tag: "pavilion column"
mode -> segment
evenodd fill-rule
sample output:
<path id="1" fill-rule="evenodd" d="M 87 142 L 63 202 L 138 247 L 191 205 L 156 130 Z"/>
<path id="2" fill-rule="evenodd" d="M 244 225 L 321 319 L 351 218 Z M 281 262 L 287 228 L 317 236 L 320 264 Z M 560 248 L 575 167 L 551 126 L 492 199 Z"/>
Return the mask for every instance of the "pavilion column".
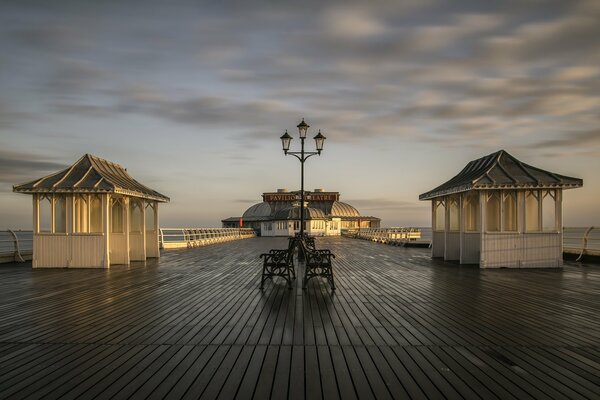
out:
<path id="1" fill-rule="evenodd" d="M 563 264 L 562 256 L 563 252 L 563 224 L 562 201 L 562 195 L 563 189 L 556 189 L 555 208 L 555 216 L 556 220 L 555 221 L 556 227 L 559 234 L 560 252 L 560 256 L 558 261 L 558 265 L 560 268 Z"/>
<path id="2" fill-rule="evenodd" d="M 464 198 L 466 195 L 466 193 L 460 193 L 459 196 L 459 202 L 458 206 L 459 210 L 459 261 L 462 265 L 464 259 L 463 252 L 465 242 L 464 231 L 465 233 L 464 224 L 464 214 L 463 210 L 464 204 Z"/>
<path id="3" fill-rule="evenodd" d="M 480 267 L 486 267 L 485 263 L 486 257 L 486 234 L 485 230 L 486 224 L 486 214 L 487 192 L 484 190 L 479 190 L 479 210 L 480 236 Z"/>
<path id="4" fill-rule="evenodd" d="M 33 194 L 32 199 L 33 197 L 33 223 L 32 228 L 33 232 L 32 253 L 32 266 L 33 268 L 37 267 L 36 236 L 39 232 L 39 200 L 40 194 Z"/>
<path id="5" fill-rule="evenodd" d="M 123 205 L 124 203 L 124 210 L 123 214 L 124 216 L 124 238 L 126 251 L 125 252 L 126 256 L 125 257 L 125 264 L 130 264 L 131 257 L 130 236 L 130 198 L 125 195 Z"/>
<path id="6" fill-rule="evenodd" d="M 110 209 L 110 194 L 104 194 L 101 196 L 102 202 L 102 229 L 104 241 L 104 256 L 102 266 L 105 268 L 110 268 L 110 223 L 109 225 L 110 215 L 109 213 Z"/>
<path id="7" fill-rule="evenodd" d="M 158 202 L 154 202 L 154 209 L 153 207 L 155 234 L 154 244 L 156 247 L 156 258 L 160 258 L 160 253 L 159 234 L 160 230 L 159 219 L 159 214 L 158 207 L 159 209 L 159 204 Z"/>
<path id="8" fill-rule="evenodd" d="M 138 200 L 141 211 L 141 225 L 142 223 L 141 231 L 142 239 L 141 237 L 142 251 L 142 260 L 146 260 L 147 255 L 146 242 L 146 209 L 144 200 L 139 199 L 141 200 Z"/>
<path id="9" fill-rule="evenodd" d="M 436 243 L 435 242 L 435 230 L 437 222 L 436 221 L 436 199 L 431 200 L 431 207 L 432 235 L 431 256 L 432 257 L 434 257 L 434 251 Z"/>
<path id="10" fill-rule="evenodd" d="M 445 208 L 444 206 L 444 252 L 443 254 L 444 260 L 448 260 L 447 254 L 449 246 L 449 225 L 450 223 L 449 196 L 443 196 Z"/>

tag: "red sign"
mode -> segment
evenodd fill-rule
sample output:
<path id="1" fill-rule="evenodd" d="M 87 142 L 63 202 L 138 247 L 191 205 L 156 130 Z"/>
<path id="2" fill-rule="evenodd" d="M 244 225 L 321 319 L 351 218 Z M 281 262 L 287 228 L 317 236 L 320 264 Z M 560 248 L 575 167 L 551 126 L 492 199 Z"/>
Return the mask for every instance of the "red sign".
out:
<path id="1" fill-rule="evenodd" d="M 264 201 L 269 202 L 291 202 L 295 201 L 300 198 L 298 197 L 300 196 L 296 197 L 296 194 L 265 194 L 264 197 Z"/>
<path id="2" fill-rule="evenodd" d="M 275 194 L 264 194 L 264 202 L 292 202 L 300 200 L 300 195 L 293 193 L 279 193 Z M 305 196 L 306 201 L 329 201 L 333 202 L 338 200 L 338 194 L 306 193 Z"/>
<path id="3" fill-rule="evenodd" d="M 306 196 L 308 201 L 337 201 L 337 199 L 338 199 L 336 194 L 311 194 L 307 196 Z"/>

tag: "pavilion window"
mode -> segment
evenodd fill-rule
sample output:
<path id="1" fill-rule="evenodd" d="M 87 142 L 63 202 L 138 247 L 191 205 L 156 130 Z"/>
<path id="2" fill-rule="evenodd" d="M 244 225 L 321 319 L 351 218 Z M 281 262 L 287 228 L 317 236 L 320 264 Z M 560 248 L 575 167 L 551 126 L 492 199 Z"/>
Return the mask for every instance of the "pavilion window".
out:
<path id="1" fill-rule="evenodd" d="M 435 231 L 444 231 L 445 229 L 445 200 L 441 199 L 434 201 L 435 229 Z"/>
<path id="2" fill-rule="evenodd" d="M 90 209 L 90 217 L 89 232 L 94 233 L 101 233 L 103 229 L 102 224 L 102 220 L 103 216 L 102 211 L 102 199 L 100 195 L 91 195 L 89 204 L 90 204 L 89 211 Z"/>
<path id="3" fill-rule="evenodd" d="M 74 196 L 74 232 L 79 233 L 88 232 L 89 212 L 88 194 L 80 194 Z"/>
<path id="4" fill-rule="evenodd" d="M 502 231 L 513 232 L 517 231 L 517 203 L 516 192 L 512 191 L 506 191 L 502 193 Z"/>
<path id="5" fill-rule="evenodd" d="M 131 227 L 131 232 L 142 232 L 143 215 L 142 208 L 140 201 L 132 199 L 130 203 Z"/>
<path id="6" fill-rule="evenodd" d="M 449 231 L 459 231 L 460 227 L 459 220 L 459 198 L 456 196 L 451 196 L 448 201 L 449 223 Z"/>
<path id="7" fill-rule="evenodd" d="M 146 208 L 145 215 L 145 226 L 147 231 L 153 231 L 156 229 L 155 222 L 155 203 L 151 202 L 148 202 L 145 207 Z"/>
<path id="8" fill-rule="evenodd" d="M 54 198 L 53 210 L 54 220 L 54 233 L 66 233 L 66 197 L 63 195 L 55 195 Z"/>
<path id="9" fill-rule="evenodd" d="M 52 232 L 52 199 L 51 195 L 40 195 L 39 200 L 39 232 Z"/>
<path id="10" fill-rule="evenodd" d="M 123 202 L 123 198 L 111 198 L 111 233 L 124 233 L 124 211 L 125 211 Z"/>
<path id="11" fill-rule="evenodd" d="M 499 232 L 501 229 L 501 206 L 500 202 L 499 193 L 495 191 L 493 191 L 487 194 L 486 209 L 486 220 L 485 218 L 487 232 Z"/>
<path id="12" fill-rule="evenodd" d="M 478 231 L 479 221 L 479 193 L 475 192 L 471 192 L 464 197 L 464 227 L 465 231 L 470 232 Z"/>
<path id="13" fill-rule="evenodd" d="M 556 224 L 556 190 L 544 190 L 542 196 L 542 225 L 543 231 L 547 231 L 552 232 L 557 231 Z"/>
<path id="14" fill-rule="evenodd" d="M 539 192 L 534 190 L 535 191 L 527 191 L 525 195 L 526 229 L 527 232 L 536 232 L 540 231 L 540 219 L 539 215 L 540 211 L 540 203 Z"/>

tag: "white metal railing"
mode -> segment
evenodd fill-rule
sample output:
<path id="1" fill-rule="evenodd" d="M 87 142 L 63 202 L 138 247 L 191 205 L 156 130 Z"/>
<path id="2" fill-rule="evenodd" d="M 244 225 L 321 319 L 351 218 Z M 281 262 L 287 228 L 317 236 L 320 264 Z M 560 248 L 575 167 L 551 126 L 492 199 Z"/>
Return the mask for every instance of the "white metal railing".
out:
<path id="1" fill-rule="evenodd" d="M 578 255 L 577 261 L 580 261 L 584 255 L 600 256 L 600 227 L 590 226 L 592 227 L 563 227 L 563 252 L 566 253 Z"/>
<path id="2" fill-rule="evenodd" d="M 256 232 L 250 228 L 161 228 L 159 234 L 160 247 L 163 249 L 184 248 L 196 247 L 201 246 L 228 241 L 248 238 L 256 236 Z"/>
<path id="3" fill-rule="evenodd" d="M 26 231 L 20 230 L 6 230 L 4 231 L 0 231 L 0 263 L 9 262 L 23 262 L 32 258 L 33 236 L 33 232 L 30 230 Z"/>
<path id="4" fill-rule="evenodd" d="M 346 231 L 345 230 L 344 235 L 386 244 L 403 246 L 408 244 L 415 245 L 430 245 L 432 236 L 431 228 L 403 227 L 394 227 L 392 228 L 364 228 Z"/>
<path id="5" fill-rule="evenodd" d="M 161 228 L 159 234 L 160 247 L 165 249 L 194 247 L 233 240 L 255 237 L 256 233 L 249 228 Z M 431 228 L 422 227 L 420 228 L 372 228 L 349 230 L 343 232 L 344 236 L 357 237 L 368 240 L 395 245 L 404 245 L 409 244 L 430 245 L 432 236 Z M 585 255 L 600 256 L 600 227 L 563 227 L 563 249 L 564 253 L 579 255 L 578 261 Z M 11 262 L 18 262 L 30 260 L 32 256 L 33 234 L 32 230 L 5 230 L 0 232 L 0 263 Z"/>

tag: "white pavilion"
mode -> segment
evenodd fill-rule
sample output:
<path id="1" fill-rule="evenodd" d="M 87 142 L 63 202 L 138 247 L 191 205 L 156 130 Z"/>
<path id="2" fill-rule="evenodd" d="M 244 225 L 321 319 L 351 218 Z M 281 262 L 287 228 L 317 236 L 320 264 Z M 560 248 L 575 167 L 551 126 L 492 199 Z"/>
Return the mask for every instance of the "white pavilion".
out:
<path id="1" fill-rule="evenodd" d="M 159 257 L 159 222 L 158 203 L 168 202 L 169 198 L 143 185 L 132 178 L 124 167 L 92 155 L 86 154 L 67 169 L 30 182 L 13 186 L 13 192 L 33 194 L 33 250 L 32 267 L 37 268 L 108 268 L 112 265 L 129 263 Z"/>
<path id="2" fill-rule="evenodd" d="M 583 180 L 558 174 L 525 164 L 503 150 L 494 153 L 468 163 L 459 174 L 436 188 L 420 195 L 419 200 L 432 200 L 432 256 L 467 264 L 478 264 L 482 268 L 503 268 L 562 267 L 562 190 L 582 187 Z"/>

